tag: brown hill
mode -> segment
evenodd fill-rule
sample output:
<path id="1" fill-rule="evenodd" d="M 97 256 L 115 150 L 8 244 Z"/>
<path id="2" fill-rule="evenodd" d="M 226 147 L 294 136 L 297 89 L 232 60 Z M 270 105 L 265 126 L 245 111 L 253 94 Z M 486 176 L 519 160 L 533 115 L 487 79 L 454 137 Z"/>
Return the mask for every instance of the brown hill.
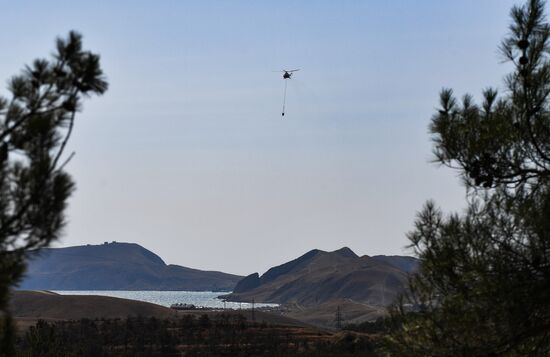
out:
<path id="1" fill-rule="evenodd" d="M 204 271 L 176 265 L 166 265 L 164 261 L 155 254 L 137 244 L 112 242 L 99 245 L 91 245 L 62 248 L 46 248 L 36 253 L 29 262 L 25 279 L 20 284 L 18 288 L 28 290 L 181 290 L 204 291 L 232 291 L 235 285 L 242 277 L 237 275 L 214 271 Z"/>
<path id="2" fill-rule="evenodd" d="M 84 318 L 125 318 L 131 316 L 139 316 L 148 317 L 153 316 L 161 318 L 174 316 L 174 310 L 155 304 L 133 300 L 103 296 L 63 295 L 48 292 L 36 291 L 13 291 L 10 302 L 10 307 L 14 317 L 19 318 L 74 320 Z"/>
<path id="3" fill-rule="evenodd" d="M 19 290 L 11 292 L 10 307 L 13 316 L 17 322 L 18 327 L 22 330 L 34 325 L 39 319 L 52 321 L 59 320 L 100 319 L 124 319 L 128 317 L 137 317 L 176 318 L 188 314 L 198 317 L 205 314 L 214 319 L 221 313 L 232 315 L 242 315 L 249 321 L 263 322 L 274 325 L 296 327 L 311 327 L 311 325 L 292 318 L 264 311 L 238 310 L 200 310 L 178 311 L 155 304 L 133 300 L 104 296 L 82 295 L 61 295 L 46 291 L 28 291 Z"/>
<path id="4" fill-rule="evenodd" d="M 327 252 L 319 250 L 313 250 L 296 259 L 276 267 L 272 268 L 260 277 L 257 273 L 249 275 L 237 284 L 232 294 L 223 297 L 229 300 L 236 301 L 245 301 L 268 302 L 309 307 L 340 299 L 361 304 L 366 304 L 376 306 L 385 306 L 392 302 L 403 290 L 407 283 L 408 271 L 399 267 L 404 265 L 403 261 L 410 262 L 402 257 L 378 257 L 358 256 L 347 247 L 333 252 Z"/>

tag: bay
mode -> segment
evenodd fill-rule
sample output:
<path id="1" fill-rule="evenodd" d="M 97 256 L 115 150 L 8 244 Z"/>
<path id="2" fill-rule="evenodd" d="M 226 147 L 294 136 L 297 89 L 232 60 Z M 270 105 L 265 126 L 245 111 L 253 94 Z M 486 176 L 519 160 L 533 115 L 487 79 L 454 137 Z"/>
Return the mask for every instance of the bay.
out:
<path id="1" fill-rule="evenodd" d="M 108 290 L 66 290 L 62 291 L 56 290 L 52 292 L 62 295 L 95 295 L 115 297 L 147 302 L 168 307 L 175 303 L 192 304 L 198 307 L 211 308 L 244 309 L 253 308 L 251 303 L 226 302 L 224 307 L 224 301 L 218 298 L 218 296 L 227 294 L 231 292 L 193 291 L 130 291 Z M 279 304 L 269 304 L 255 303 L 254 308 L 269 307 L 277 307 Z"/>

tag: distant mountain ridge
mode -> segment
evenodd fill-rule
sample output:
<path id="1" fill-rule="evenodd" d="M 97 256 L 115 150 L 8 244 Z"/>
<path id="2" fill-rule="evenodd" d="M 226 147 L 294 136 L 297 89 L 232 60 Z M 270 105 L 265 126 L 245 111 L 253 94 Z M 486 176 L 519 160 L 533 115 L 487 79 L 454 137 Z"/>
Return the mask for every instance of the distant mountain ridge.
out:
<path id="1" fill-rule="evenodd" d="M 267 302 L 286 304 L 291 303 L 306 306 L 313 306 L 323 304 L 329 301 L 345 300 L 377 306 L 385 306 L 392 302 L 406 287 L 408 280 L 408 275 L 416 270 L 418 265 L 418 260 L 412 257 L 396 256 L 359 256 L 350 249 L 346 247 L 332 252 L 327 252 L 320 250 L 312 250 L 293 260 L 270 269 L 261 276 L 257 273 L 251 274 L 237 283 L 232 293 L 223 297 L 229 300 Z"/>
<path id="2" fill-rule="evenodd" d="M 231 291 L 242 276 L 213 271 L 204 271 L 176 265 L 167 265 L 159 256 L 137 244 L 112 242 L 99 245 L 91 245 L 62 248 L 49 248 L 43 249 L 35 256 L 30 259 L 25 279 L 19 285 L 19 289 L 38 290 L 182 290 L 205 291 Z"/>
<path id="3" fill-rule="evenodd" d="M 413 257 L 407 256 L 400 256 L 392 255 L 394 256 L 377 255 L 370 258 L 377 260 L 385 262 L 402 270 L 408 273 L 414 273 L 418 268 L 418 259 Z"/>

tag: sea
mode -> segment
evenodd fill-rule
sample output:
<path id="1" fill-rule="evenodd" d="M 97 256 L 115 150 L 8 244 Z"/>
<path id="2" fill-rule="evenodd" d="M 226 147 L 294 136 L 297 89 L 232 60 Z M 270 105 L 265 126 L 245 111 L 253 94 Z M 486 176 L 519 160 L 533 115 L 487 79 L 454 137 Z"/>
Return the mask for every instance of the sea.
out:
<path id="1" fill-rule="evenodd" d="M 93 290 L 76 290 L 64 291 L 54 290 L 53 292 L 63 295 L 95 295 L 115 297 L 148 302 L 168 307 L 175 303 L 192 304 L 198 307 L 221 309 L 247 309 L 252 308 L 252 303 L 225 302 L 217 297 L 231 292 L 193 291 L 125 291 Z M 279 304 L 255 303 L 254 308 L 271 307 L 277 307 Z"/>

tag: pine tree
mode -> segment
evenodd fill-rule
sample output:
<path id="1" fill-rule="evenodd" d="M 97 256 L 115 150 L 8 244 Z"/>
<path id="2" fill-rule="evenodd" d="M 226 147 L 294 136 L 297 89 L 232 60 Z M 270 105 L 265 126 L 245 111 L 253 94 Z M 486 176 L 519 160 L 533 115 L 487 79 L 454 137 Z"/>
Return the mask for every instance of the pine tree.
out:
<path id="1" fill-rule="evenodd" d="M 468 209 L 462 214 L 445 215 L 430 201 L 419 214 L 414 229 L 408 236 L 412 247 L 421 261 L 419 273 L 411 279 L 410 290 L 392 310 L 393 331 L 389 340 L 392 351 L 412 356 L 497 356 L 549 355 L 550 351 L 550 77 L 549 45 L 550 29 L 544 15 L 544 1 L 530 0 L 523 6 L 514 7 L 511 12 L 512 21 L 509 34 L 499 47 L 505 59 L 513 63 L 514 71 L 505 78 L 505 91 L 500 95 L 496 89 L 485 89 L 481 105 L 476 104 L 471 95 L 466 95 L 459 101 L 450 89 L 443 89 L 440 98 L 441 107 L 433 117 L 431 125 L 436 161 L 459 171 L 468 192 Z"/>
<path id="2" fill-rule="evenodd" d="M 70 177 L 63 169 L 72 156 L 62 155 L 73 130 L 76 113 L 81 110 L 82 98 L 105 93 L 108 86 L 101 69 L 98 55 L 82 49 L 82 35 L 71 31 L 66 39 L 57 38 L 55 52 L 50 60 L 38 59 L 9 81 L 10 98 L 0 97 L 0 319 L 4 319 L 0 333 L 8 330 L 9 319 L 5 319 L 10 288 L 20 279 L 24 271 L 26 258 L 31 251 L 47 246 L 54 240 L 58 238 L 65 223 L 64 214 L 67 200 L 74 188 L 74 184 Z"/>

